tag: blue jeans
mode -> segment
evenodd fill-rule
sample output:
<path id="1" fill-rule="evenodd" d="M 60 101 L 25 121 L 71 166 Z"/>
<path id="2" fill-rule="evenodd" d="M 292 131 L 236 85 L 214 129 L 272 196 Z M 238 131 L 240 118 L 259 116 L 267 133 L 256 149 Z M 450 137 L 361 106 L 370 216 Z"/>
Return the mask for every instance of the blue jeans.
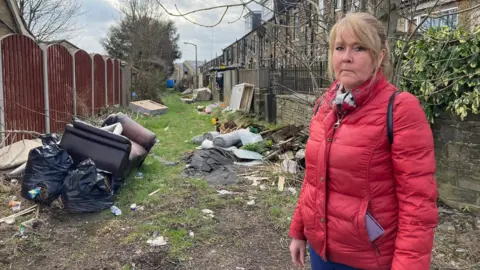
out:
<path id="1" fill-rule="evenodd" d="M 313 248 L 309 245 L 309 247 L 311 266 L 312 270 L 358 270 L 358 269 L 348 266 L 345 265 L 332 262 L 326 262 L 315 252 Z"/>

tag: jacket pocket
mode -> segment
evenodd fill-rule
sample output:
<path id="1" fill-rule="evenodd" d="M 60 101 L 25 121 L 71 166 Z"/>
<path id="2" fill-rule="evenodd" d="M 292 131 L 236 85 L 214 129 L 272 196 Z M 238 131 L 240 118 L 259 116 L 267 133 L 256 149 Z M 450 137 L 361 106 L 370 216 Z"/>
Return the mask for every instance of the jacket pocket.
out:
<path id="1" fill-rule="evenodd" d="M 366 225 L 366 215 L 369 203 L 370 202 L 366 202 L 361 204 L 359 211 L 356 218 L 356 227 L 358 234 L 358 236 L 362 243 L 366 245 L 371 246 L 372 244 L 370 241 Z"/>

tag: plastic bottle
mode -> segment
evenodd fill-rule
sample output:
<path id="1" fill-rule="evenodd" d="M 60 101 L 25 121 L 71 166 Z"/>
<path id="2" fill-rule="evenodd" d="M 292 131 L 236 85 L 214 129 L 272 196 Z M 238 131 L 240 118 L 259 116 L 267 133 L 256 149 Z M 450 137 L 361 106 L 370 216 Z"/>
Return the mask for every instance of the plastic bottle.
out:
<path id="1" fill-rule="evenodd" d="M 121 209 L 120 209 L 114 205 L 110 208 L 112 213 L 117 216 L 120 216 L 122 213 Z"/>

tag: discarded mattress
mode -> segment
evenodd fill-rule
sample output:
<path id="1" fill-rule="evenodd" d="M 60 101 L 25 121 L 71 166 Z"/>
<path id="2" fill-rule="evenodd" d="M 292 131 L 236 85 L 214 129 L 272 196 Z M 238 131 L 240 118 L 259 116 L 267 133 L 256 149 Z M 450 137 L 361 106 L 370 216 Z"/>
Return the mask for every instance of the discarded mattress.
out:
<path id="1" fill-rule="evenodd" d="M 33 149 L 42 146 L 42 143 L 40 139 L 33 140 L 22 140 L 14 143 L 6 147 L 0 148 L 0 170 L 4 170 L 17 167 L 27 162 L 29 153 Z"/>

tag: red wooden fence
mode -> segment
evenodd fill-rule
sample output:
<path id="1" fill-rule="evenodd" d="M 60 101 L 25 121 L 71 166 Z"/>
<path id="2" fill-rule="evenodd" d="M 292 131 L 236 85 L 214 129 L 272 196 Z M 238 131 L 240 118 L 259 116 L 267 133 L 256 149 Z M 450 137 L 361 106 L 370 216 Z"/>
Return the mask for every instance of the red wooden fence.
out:
<path id="1" fill-rule="evenodd" d="M 85 117 L 91 115 L 92 111 L 92 60 L 89 54 L 82 50 L 76 51 L 74 56 L 75 60 L 76 92 L 76 103 L 77 115 Z"/>
<path id="2" fill-rule="evenodd" d="M 120 82 L 119 65 L 119 61 L 118 59 L 114 59 L 114 92 L 115 90 L 114 99 L 114 104 L 119 104 L 120 102 Z"/>
<path id="3" fill-rule="evenodd" d="M 90 116 L 94 113 L 98 113 L 100 109 L 108 105 L 119 104 L 121 100 L 121 72 L 119 59 L 106 59 L 98 54 L 90 55 L 81 49 L 71 53 L 63 45 L 57 44 L 41 47 L 30 38 L 22 35 L 14 34 L 5 36 L 0 38 L 0 145 L 3 141 L 7 144 L 31 137 L 8 131 L 19 130 L 35 131 L 40 133 L 55 132 L 62 132 L 66 124 L 70 122 L 75 115 L 82 117 Z"/>
<path id="4" fill-rule="evenodd" d="M 97 113 L 99 112 L 101 108 L 106 107 L 106 103 L 105 80 L 105 62 L 102 56 L 95 53 L 93 57 L 94 69 L 94 112 Z"/>
<path id="5" fill-rule="evenodd" d="M 112 105 L 114 104 L 113 99 L 114 95 L 113 82 L 113 63 L 111 59 L 109 58 L 106 59 L 107 80 L 107 91 L 108 95 L 107 100 L 108 105 Z"/>
<path id="6" fill-rule="evenodd" d="M 48 82 L 49 100 L 50 122 L 50 133 L 63 131 L 65 124 L 70 123 L 74 115 L 73 94 L 73 58 L 69 51 L 63 46 L 59 44 L 55 44 L 47 46 L 48 64 Z"/>
<path id="7" fill-rule="evenodd" d="M 10 130 L 27 130 L 45 133 L 45 108 L 42 51 L 38 45 L 31 39 L 25 36 L 15 34 L 3 37 L 0 42 L 1 53 L 2 77 L 3 75 L 1 95 L 3 91 L 3 120 L 3 129 L 7 131 Z M 5 136 L 7 144 L 20 140 L 22 136 L 12 133 L 6 133 Z"/>

